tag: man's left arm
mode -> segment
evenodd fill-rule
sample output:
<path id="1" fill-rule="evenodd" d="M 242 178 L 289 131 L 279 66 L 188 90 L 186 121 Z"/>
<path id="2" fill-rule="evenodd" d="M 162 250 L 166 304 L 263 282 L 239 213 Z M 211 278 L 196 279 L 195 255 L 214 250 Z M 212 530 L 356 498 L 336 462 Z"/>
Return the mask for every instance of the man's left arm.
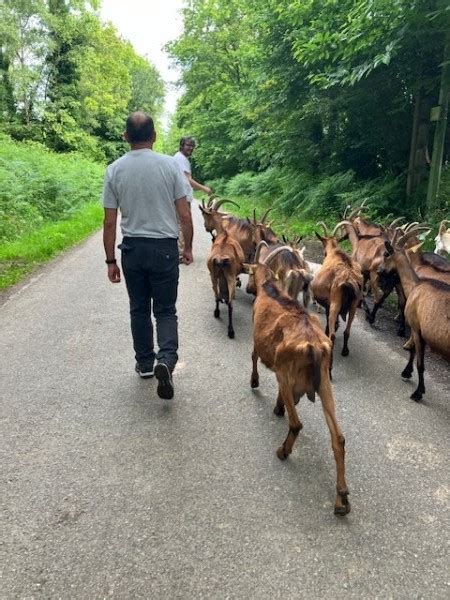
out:
<path id="1" fill-rule="evenodd" d="M 118 210 L 113 208 L 104 208 L 103 237 L 103 242 L 105 251 L 108 270 L 108 279 L 113 283 L 119 283 L 121 279 L 121 274 L 115 258 L 115 243 L 116 239 L 117 217 Z"/>

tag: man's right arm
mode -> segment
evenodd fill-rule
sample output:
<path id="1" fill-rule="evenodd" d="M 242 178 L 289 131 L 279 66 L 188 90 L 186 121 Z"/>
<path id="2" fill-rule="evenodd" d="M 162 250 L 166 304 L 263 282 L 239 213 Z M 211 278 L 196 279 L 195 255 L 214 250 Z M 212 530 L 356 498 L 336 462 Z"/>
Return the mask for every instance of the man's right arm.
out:
<path id="1" fill-rule="evenodd" d="M 192 250 L 193 230 L 191 211 L 185 196 L 175 201 L 175 206 L 177 211 L 184 240 L 184 249 L 183 256 L 185 264 L 190 264 L 193 260 Z"/>

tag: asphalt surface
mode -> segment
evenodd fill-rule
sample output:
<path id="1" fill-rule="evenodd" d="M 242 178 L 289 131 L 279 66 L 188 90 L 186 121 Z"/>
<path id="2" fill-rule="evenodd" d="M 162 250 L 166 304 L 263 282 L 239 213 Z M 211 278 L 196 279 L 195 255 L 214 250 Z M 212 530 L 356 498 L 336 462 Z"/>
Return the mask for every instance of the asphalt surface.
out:
<path id="1" fill-rule="evenodd" d="M 140 380 L 134 369 L 125 286 L 108 284 L 99 234 L 53 263 L 8 299 L 1 309 L 2 440 L 1 445 L 2 526 L 0 598 L 261 598 L 450 598 L 449 541 L 450 456 L 449 419 L 449 370 L 426 377 L 427 394 L 421 405 L 408 400 L 418 378 L 407 384 L 399 376 L 408 359 L 399 341 L 383 336 L 358 318 L 349 340 L 350 357 L 341 358 L 342 328 L 338 333 L 334 372 L 334 388 L 339 420 L 346 437 L 347 473 L 352 511 L 346 518 L 334 517 L 335 468 L 327 429 L 320 405 L 302 398 L 298 406 L 303 427 L 289 460 L 280 463 L 274 452 L 287 433 L 287 421 L 271 414 L 276 394 L 275 376 L 261 366 L 259 391 L 250 390 L 251 354 L 251 298 L 239 289 L 235 309 L 236 340 L 227 339 L 225 311 L 221 322 L 213 318 L 214 301 L 205 262 L 209 242 L 196 209 L 195 264 L 182 268 L 179 298 L 180 360 L 175 376 L 176 394 L 172 402 L 158 399 L 155 380 Z"/>

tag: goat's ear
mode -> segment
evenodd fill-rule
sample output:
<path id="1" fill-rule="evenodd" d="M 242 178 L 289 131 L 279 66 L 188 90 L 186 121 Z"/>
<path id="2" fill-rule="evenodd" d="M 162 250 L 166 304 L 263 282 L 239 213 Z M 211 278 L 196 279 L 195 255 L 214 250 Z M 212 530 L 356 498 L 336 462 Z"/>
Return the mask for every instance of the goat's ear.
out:
<path id="1" fill-rule="evenodd" d="M 254 272 L 255 265 L 254 265 L 250 263 L 244 263 L 246 262 L 242 263 L 243 269 L 250 274 Z"/>
<path id="2" fill-rule="evenodd" d="M 385 249 L 388 256 L 392 256 L 394 254 L 394 250 L 390 242 L 389 241 L 385 241 Z"/>
<path id="3" fill-rule="evenodd" d="M 422 246 L 424 242 L 420 242 L 420 243 L 416 245 L 409 248 L 408 251 L 409 252 L 411 252 L 416 253 Z"/>

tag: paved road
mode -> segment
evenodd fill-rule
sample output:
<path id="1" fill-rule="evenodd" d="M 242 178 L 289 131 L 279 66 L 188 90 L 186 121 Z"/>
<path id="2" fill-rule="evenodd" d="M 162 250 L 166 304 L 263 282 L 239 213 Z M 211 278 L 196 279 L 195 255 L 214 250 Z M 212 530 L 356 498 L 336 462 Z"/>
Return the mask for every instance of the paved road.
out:
<path id="1" fill-rule="evenodd" d="M 106 282 L 100 234 L 52 264 L 1 308 L 2 434 L 2 598 L 150 598 L 154 599 L 241 598 L 449 598 L 450 590 L 448 562 L 450 476 L 449 471 L 449 397 L 446 377 L 428 376 L 426 402 L 417 405 L 408 399 L 412 386 L 398 377 L 406 361 L 404 352 L 358 321 L 350 339 L 350 358 L 336 358 L 334 386 L 339 418 L 347 439 L 347 473 L 353 511 L 345 519 L 333 516 L 335 473 L 329 437 L 320 406 L 303 399 L 299 406 L 304 427 L 290 459 L 281 464 L 274 452 L 286 433 L 286 421 L 271 414 L 276 391 L 273 374 L 261 368 L 261 390 L 250 391 L 251 300 L 240 290 L 235 312 L 236 340 L 226 338 L 226 324 L 213 319 L 213 301 L 204 260 L 209 242 L 196 217 L 195 264 L 182 269 L 180 296 L 181 357 L 176 376 L 176 398 L 170 402 L 157 399 L 155 381 L 142 381 L 134 374 L 124 285 L 114 287 Z"/>

